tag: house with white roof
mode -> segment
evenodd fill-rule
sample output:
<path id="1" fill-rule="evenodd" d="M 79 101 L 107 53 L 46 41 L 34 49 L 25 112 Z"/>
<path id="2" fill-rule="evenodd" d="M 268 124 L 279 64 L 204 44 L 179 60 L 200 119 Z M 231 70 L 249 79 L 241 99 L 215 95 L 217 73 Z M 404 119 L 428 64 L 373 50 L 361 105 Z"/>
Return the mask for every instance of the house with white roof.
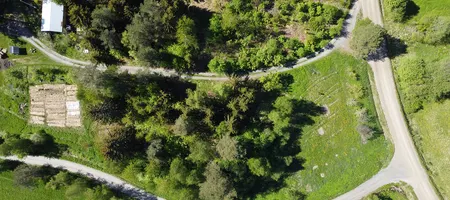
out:
<path id="1" fill-rule="evenodd" d="M 63 27 L 64 7 L 64 6 L 55 3 L 51 0 L 43 0 L 42 10 L 41 31 L 54 32 L 62 32 Z"/>

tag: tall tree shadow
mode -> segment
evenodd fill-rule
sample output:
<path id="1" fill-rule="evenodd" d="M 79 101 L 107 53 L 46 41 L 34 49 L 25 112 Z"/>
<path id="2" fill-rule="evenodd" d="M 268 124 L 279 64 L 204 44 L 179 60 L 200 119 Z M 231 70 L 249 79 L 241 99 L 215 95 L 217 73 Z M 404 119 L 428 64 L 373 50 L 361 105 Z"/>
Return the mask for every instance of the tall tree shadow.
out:
<path id="1" fill-rule="evenodd" d="M 408 1 L 407 6 L 406 4 L 406 8 L 405 19 L 410 19 L 419 13 L 420 9 L 420 7 L 413 1 Z"/>
<path id="2" fill-rule="evenodd" d="M 284 135 L 262 149 L 255 147 L 251 151 L 253 152 L 247 152 L 249 157 L 258 157 L 267 158 L 272 168 L 271 174 L 279 174 L 279 177 L 274 179 L 273 177 L 255 176 L 248 172 L 247 173 L 247 179 L 237 185 L 238 194 L 243 195 L 250 198 L 254 198 L 256 194 L 260 194 L 269 191 L 276 191 L 286 186 L 284 180 L 298 171 L 304 169 L 303 165 L 306 161 L 297 155 L 301 152 L 301 148 L 299 140 L 302 135 L 303 128 L 308 125 L 312 125 L 315 123 L 313 117 L 325 114 L 325 109 L 311 101 L 294 99 L 289 99 L 293 106 L 293 110 L 292 114 L 289 118 L 289 123 L 290 125 L 282 129 L 280 134 Z M 294 195 L 300 199 L 305 196 L 299 192 Z"/>
<path id="3" fill-rule="evenodd" d="M 407 46 L 404 41 L 400 39 L 390 35 L 387 35 L 386 37 L 386 41 L 388 50 L 387 55 L 390 58 L 394 58 L 403 54 L 407 53 Z"/>

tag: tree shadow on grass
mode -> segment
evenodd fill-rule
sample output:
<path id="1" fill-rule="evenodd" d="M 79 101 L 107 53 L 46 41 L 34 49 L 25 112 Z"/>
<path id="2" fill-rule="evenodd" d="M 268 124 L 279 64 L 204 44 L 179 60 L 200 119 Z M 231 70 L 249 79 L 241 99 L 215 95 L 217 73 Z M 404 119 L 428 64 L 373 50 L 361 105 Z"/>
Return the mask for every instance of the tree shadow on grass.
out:
<path id="1" fill-rule="evenodd" d="M 389 58 L 394 58 L 403 54 L 407 53 L 407 46 L 404 41 L 403 41 L 400 39 L 390 35 L 387 35 L 386 38 L 387 46 L 388 50 L 387 55 Z"/>
<path id="2" fill-rule="evenodd" d="M 153 74 L 146 74 L 132 75 L 125 73 L 120 74 L 113 72 L 109 72 L 105 73 L 102 73 L 94 85 L 96 85 L 96 92 L 101 93 L 110 93 L 101 98 L 103 102 L 90 108 L 90 113 L 95 120 L 97 120 L 108 123 L 119 122 L 124 118 L 128 111 L 129 102 L 127 102 L 130 97 L 147 95 L 149 99 L 151 94 L 147 94 L 143 92 L 146 88 L 152 85 L 156 85 L 159 89 L 170 96 L 171 103 L 174 103 L 184 99 L 187 97 L 187 89 L 194 89 L 195 85 L 176 77 L 164 77 Z"/>
<path id="3" fill-rule="evenodd" d="M 294 107 L 293 110 L 293 114 L 290 118 L 289 122 L 289 126 L 282 129 L 280 133 L 286 136 L 277 139 L 265 148 L 261 149 L 255 148 L 252 151 L 254 152 L 248 152 L 250 157 L 258 157 L 267 158 L 272 169 L 271 172 L 273 175 L 269 177 L 258 177 L 248 172 L 247 179 L 237 185 L 238 194 L 243 195 L 251 199 L 255 197 L 255 194 L 260 194 L 269 191 L 276 191 L 286 186 L 285 181 L 284 180 L 300 170 L 304 169 L 303 165 L 306 161 L 297 155 L 301 152 L 301 148 L 299 140 L 302 135 L 303 128 L 308 125 L 312 125 L 315 123 L 313 117 L 325 114 L 325 109 L 311 101 L 294 99 L 290 99 Z M 295 190 L 295 196 L 297 196 L 301 199 L 304 195 Z M 272 178 L 278 174 L 278 178 Z"/>
<path id="4" fill-rule="evenodd" d="M 55 138 L 52 135 L 48 134 L 44 131 L 40 131 L 39 135 L 42 137 L 41 141 L 43 142 L 38 143 L 34 142 L 33 150 L 32 155 L 42 155 L 42 156 L 58 158 L 62 156 L 62 155 L 68 148 L 68 146 L 64 144 L 60 144 L 55 142 Z"/>
<path id="5" fill-rule="evenodd" d="M 406 4 L 406 8 L 405 19 L 410 19 L 419 13 L 420 9 L 420 7 L 413 1 L 408 1 L 407 6 Z"/>
<path id="6" fill-rule="evenodd" d="M 0 160 L 0 173 L 3 172 L 7 171 L 11 171 L 18 167 L 18 166 L 22 164 L 22 163 L 18 161 L 6 160 Z"/>

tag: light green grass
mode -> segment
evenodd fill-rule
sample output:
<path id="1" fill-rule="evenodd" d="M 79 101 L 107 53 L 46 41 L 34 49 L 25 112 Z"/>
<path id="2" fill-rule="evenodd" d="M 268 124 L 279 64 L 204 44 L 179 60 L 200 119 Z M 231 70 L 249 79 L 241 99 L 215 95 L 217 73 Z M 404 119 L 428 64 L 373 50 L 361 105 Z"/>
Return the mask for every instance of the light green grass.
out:
<path id="1" fill-rule="evenodd" d="M 308 199 L 331 199 L 356 187 L 374 175 L 389 162 L 392 154 L 392 147 L 382 134 L 371 140 L 366 144 L 362 144 L 360 136 L 356 130 L 357 120 L 354 106 L 347 105 L 352 97 L 348 89 L 349 85 L 355 84 L 350 77 L 350 70 L 357 69 L 362 72 L 361 83 L 370 88 L 367 73 L 368 65 L 363 61 L 343 53 L 336 52 L 323 59 L 307 66 L 294 70 L 288 74 L 293 74 L 294 81 L 290 95 L 296 98 L 310 100 L 317 104 L 327 106 L 330 111 L 329 115 L 316 117 L 314 125 L 305 127 L 301 137 L 301 155 L 305 160 L 304 169 L 288 179 L 286 188 L 265 197 L 262 199 L 283 199 L 285 194 L 289 193 L 289 188 L 301 188 L 306 195 Z M 363 101 L 369 111 L 375 113 L 374 104 L 369 93 Z M 320 126 L 326 131 L 322 136 L 317 133 Z"/>
<path id="2" fill-rule="evenodd" d="M 32 125 L 28 124 L 28 110 L 23 114 L 19 112 L 19 107 L 20 103 L 29 103 L 29 98 L 27 89 L 18 93 L 10 93 L 10 82 L 7 82 L 8 71 L 24 69 L 25 74 L 31 74 L 27 72 L 32 67 L 15 66 L 5 71 L 0 71 L 0 131 L 5 131 L 11 133 L 18 134 L 36 132 L 40 130 L 44 130 L 55 138 L 56 142 L 67 146 L 68 150 L 68 153 L 64 155 L 64 158 L 73 160 L 75 159 L 91 166 L 99 168 L 105 160 L 99 152 L 98 148 L 94 146 L 94 140 L 96 128 L 96 124 L 86 116 L 86 113 L 82 112 L 83 118 L 83 127 L 77 128 L 60 128 L 44 126 Z M 29 80 L 26 76 L 22 81 L 23 84 L 27 85 Z M 70 70 L 70 68 L 60 66 L 60 68 Z M 80 103 L 84 105 L 85 101 Z"/>
<path id="3" fill-rule="evenodd" d="M 426 106 L 425 109 L 413 115 L 411 122 L 413 130 L 416 136 L 416 141 L 428 167 L 431 175 L 442 195 L 446 197 L 450 197 L 450 156 L 449 158 L 450 147 L 450 99 L 442 103 L 434 103 Z"/>
<path id="4" fill-rule="evenodd" d="M 11 171 L 6 171 L 4 172 L 0 172 L 0 199 L 3 200 L 53 200 L 60 199 L 58 200 L 66 199 L 64 195 L 65 190 L 54 190 L 45 188 L 44 184 L 39 184 L 36 188 L 30 189 L 17 186 L 13 183 L 13 175 Z"/>
<path id="5" fill-rule="evenodd" d="M 303 170 L 297 175 L 299 185 L 308 193 L 308 199 L 329 199 L 350 190 L 363 182 L 378 172 L 385 163 L 389 161 L 391 148 L 388 141 L 382 136 L 375 139 L 364 145 L 361 142 L 360 135 L 356 132 L 357 120 L 355 114 L 355 109 L 347 105 L 350 100 L 351 95 L 348 90 L 348 84 L 350 84 L 349 67 L 367 68 L 367 64 L 350 56 L 340 53 L 335 53 L 318 62 L 291 73 L 295 77 L 295 82 L 292 86 L 293 90 L 291 94 L 296 97 L 310 100 L 321 105 L 327 105 L 330 110 L 329 116 L 317 117 L 315 125 L 305 128 L 301 141 L 302 155 L 306 160 Z M 317 131 L 320 127 L 324 128 L 325 134 L 321 137 Z M 375 112 L 372 104 L 368 108 Z M 320 176 L 321 172 L 325 175 L 324 179 Z M 321 97 L 320 92 L 327 94 Z M 317 165 L 317 170 L 312 169 Z M 316 75 L 311 73 L 317 71 Z"/>
<path id="6" fill-rule="evenodd" d="M 13 37 L 9 37 L 2 33 L 0 33 L 0 48 L 8 48 L 8 52 L 9 60 L 12 61 L 15 66 L 24 65 L 36 65 L 43 66 L 47 65 L 56 66 L 62 65 L 60 64 L 55 62 L 45 55 L 38 50 L 37 49 L 37 53 L 31 53 L 30 49 L 35 48 L 31 44 L 27 43 L 22 40 L 18 38 Z M 26 48 L 27 55 L 14 55 L 9 53 L 9 47 L 11 46 L 17 46 L 20 48 Z"/>
<path id="7" fill-rule="evenodd" d="M 395 183 L 386 185 L 378 189 L 378 190 L 364 198 L 363 200 L 417 200 L 417 198 L 411 186 L 410 186 L 403 182 L 399 182 L 401 183 Z"/>
<path id="8" fill-rule="evenodd" d="M 450 163 L 447 155 L 450 150 L 450 136 L 448 131 L 450 127 L 449 103 L 448 101 L 441 104 L 437 103 L 425 103 L 423 110 L 415 114 L 411 114 L 406 116 L 409 120 L 415 144 L 424 158 L 424 162 L 429 171 L 429 173 L 439 192 L 446 198 L 450 197 Z M 450 45 L 435 45 L 423 44 L 415 40 L 416 38 L 412 37 L 417 31 L 414 25 L 424 16 L 450 16 L 450 0 L 413 0 L 420 8 L 418 14 L 403 24 L 386 21 L 386 27 L 389 34 L 395 37 L 402 39 L 408 47 L 406 53 L 398 57 L 392 59 L 394 69 L 399 65 L 399 61 L 404 56 L 416 56 L 424 61 L 426 65 L 426 69 L 429 74 L 433 74 L 436 68 L 445 63 L 450 57 Z M 399 91 L 403 104 L 406 101 L 403 97 L 403 92 L 399 87 Z"/>
<path id="9" fill-rule="evenodd" d="M 423 16 L 429 14 L 431 14 L 437 16 L 450 16 L 449 8 L 450 6 L 450 0 L 413 0 L 413 1 L 416 5 L 420 7 L 419 12 L 417 16 L 415 16 L 415 19 L 419 19 Z"/>

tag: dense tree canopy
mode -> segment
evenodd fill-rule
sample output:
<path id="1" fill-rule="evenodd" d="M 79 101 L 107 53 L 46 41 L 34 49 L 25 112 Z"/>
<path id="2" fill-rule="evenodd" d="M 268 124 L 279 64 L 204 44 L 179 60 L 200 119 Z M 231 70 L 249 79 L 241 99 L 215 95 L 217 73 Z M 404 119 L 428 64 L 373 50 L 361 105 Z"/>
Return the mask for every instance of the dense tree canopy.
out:
<path id="1" fill-rule="evenodd" d="M 358 57 L 366 59 L 370 56 L 375 54 L 383 42 L 384 40 L 385 31 L 381 26 L 373 24 L 369 19 L 364 19 L 358 21 L 355 28 L 350 42 L 350 46 Z"/>
<path id="2" fill-rule="evenodd" d="M 105 73 L 98 78 L 96 83 L 99 94 L 86 96 L 82 94 L 81 98 L 101 98 L 90 109 L 95 118 L 105 122 L 114 121 L 136 131 L 135 135 L 112 133 L 118 137 L 107 137 L 103 147 L 105 156 L 131 154 L 135 155 L 122 172 L 123 176 L 131 180 L 142 182 L 153 190 L 175 199 L 231 199 L 235 197 L 250 198 L 278 188 L 276 183 L 281 182 L 292 173 L 301 169 L 302 161 L 299 155 L 300 150 L 298 139 L 304 125 L 313 123 L 310 117 L 321 114 L 322 109 L 310 102 L 296 100 L 284 95 L 293 79 L 288 75 L 273 75 L 260 80 L 245 80 L 235 79 L 212 88 L 204 87 L 197 88 L 178 79 L 162 79 L 157 76 L 149 75 L 131 76 L 133 75 Z M 117 113 L 112 118 L 110 114 L 99 114 L 95 107 L 110 106 L 110 102 L 124 105 L 114 105 L 124 109 L 124 113 Z M 146 152 L 130 148 L 123 148 L 134 144 L 123 139 L 136 137 L 145 143 Z M 115 93 L 114 86 L 129 86 L 129 89 Z"/>
<path id="3" fill-rule="evenodd" d="M 411 0 L 386 0 L 385 2 L 384 0 L 385 10 L 386 16 L 394 21 L 399 22 L 405 20 L 407 9 L 407 7 Z"/>
<path id="4" fill-rule="evenodd" d="M 63 42 L 57 50 L 64 53 L 67 48 L 76 44 L 92 51 L 92 57 L 97 61 L 108 63 L 134 61 L 142 65 L 150 67 L 163 67 L 185 72 L 209 69 L 215 72 L 230 74 L 239 73 L 281 65 L 309 54 L 323 47 L 334 37 L 341 33 L 348 2 L 343 1 L 340 8 L 312 1 L 284 0 L 271 1 L 267 0 L 256 1 L 240 0 L 209 1 L 205 4 L 211 6 L 209 10 L 203 10 L 199 3 L 194 0 L 133 0 L 129 1 L 117 0 L 94 0 L 90 1 L 58 0 L 69 8 L 68 15 L 69 23 L 84 30 L 77 32 L 78 37 L 59 37 L 55 40 L 62 41 L 72 39 L 73 43 Z"/>

